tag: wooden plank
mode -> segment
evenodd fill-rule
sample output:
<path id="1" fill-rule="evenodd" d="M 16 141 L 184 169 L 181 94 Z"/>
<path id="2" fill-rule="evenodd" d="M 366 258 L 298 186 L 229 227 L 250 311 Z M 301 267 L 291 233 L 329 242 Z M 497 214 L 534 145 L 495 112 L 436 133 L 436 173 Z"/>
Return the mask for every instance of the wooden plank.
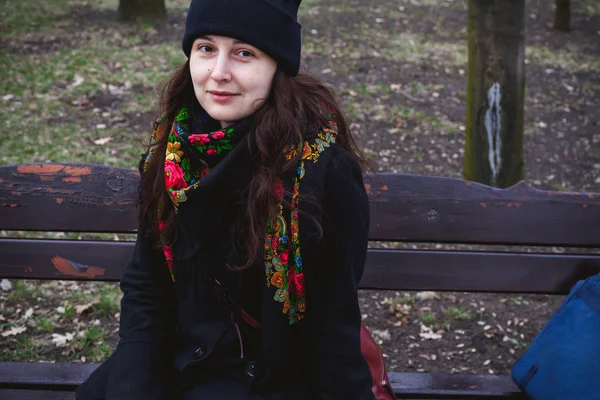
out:
<path id="1" fill-rule="evenodd" d="M 584 193 L 549 192 L 532 189 L 523 182 L 509 189 L 498 189 L 458 179 L 413 175 L 379 174 L 366 177 L 366 185 L 371 203 L 371 228 L 370 235 L 373 240 L 390 240 L 420 242 L 539 245 L 600 247 L 600 194 Z M 139 177 L 135 170 L 93 165 L 48 163 L 0 167 L 0 229 L 13 230 L 104 232 L 134 232 L 136 228 L 136 212 L 134 207 Z"/>
<path id="2" fill-rule="evenodd" d="M 402 373 L 390 372 L 389 376 L 392 387 L 398 398 L 457 399 L 527 399 L 512 381 L 509 376 L 460 375 L 454 374 Z"/>
<path id="3" fill-rule="evenodd" d="M 533 245 L 543 245 L 600 247 L 600 193 L 580 193 L 550 192 L 533 189 L 523 182 L 507 189 L 499 189 L 472 182 L 457 179 L 410 175 L 380 174 L 367 182 L 372 214 L 371 239 L 425 242 Z"/>
<path id="4" fill-rule="evenodd" d="M 38 390 L 30 390 L 8 389 L 4 389 L 0 388 L 0 399 L 5 400 L 75 400 L 75 396 L 74 391 L 60 391 Z"/>
<path id="5" fill-rule="evenodd" d="M 99 232 L 134 232 L 137 226 L 137 214 L 134 207 L 139 179 L 137 171 L 127 169 L 85 164 L 40 163 L 6 166 L 0 167 L 0 229 L 11 230 L 62 231 Z"/>
<path id="6" fill-rule="evenodd" d="M 600 272 L 600 254 L 587 255 L 483 252 L 416 250 L 373 250 L 368 251 L 367 265 L 360 284 L 362 289 L 385 289 L 484 292 L 508 292 L 550 294 L 566 294 L 577 281 Z"/>
<path id="7" fill-rule="evenodd" d="M 370 249 L 367 258 L 367 264 L 360 286 L 365 289 L 468 291 L 539 293 L 565 294 L 576 281 L 600 272 L 600 254 L 588 255 L 443 251 L 423 250 L 394 250 Z M 117 281 L 129 262 L 134 244 L 129 242 L 0 239 L 0 277 L 9 278 Z"/>
<path id="8" fill-rule="evenodd" d="M 487 376 L 414 373 L 405 373 L 391 372 L 389 376 L 393 389 L 402 398 L 410 397 L 415 398 L 458 398 L 478 398 L 482 397 L 495 398 L 518 398 L 519 390 L 507 376 Z M 83 382 L 98 365 L 94 364 L 81 364 L 6 362 L 0 364 L 0 388 L 11 388 L 20 387 L 29 390 L 53 388 L 58 391 L 62 389 L 66 391 L 71 390 Z"/>
<path id="9" fill-rule="evenodd" d="M 0 239 L 0 276 L 6 278 L 45 279 L 62 280 L 85 280 L 118 281 L 131 258 L 135 242 L 115 241 L 87 241 Z"/>
<path id="10" fill-rule="evenodd" d="M 98 364 L 45 363 L 25 362 L 2 362 L 0 365 L 0 388 L 7 388 L 41 390 L 61 390 L 68 391 L 73 390 L 83 382 L 98 366 Z"/>

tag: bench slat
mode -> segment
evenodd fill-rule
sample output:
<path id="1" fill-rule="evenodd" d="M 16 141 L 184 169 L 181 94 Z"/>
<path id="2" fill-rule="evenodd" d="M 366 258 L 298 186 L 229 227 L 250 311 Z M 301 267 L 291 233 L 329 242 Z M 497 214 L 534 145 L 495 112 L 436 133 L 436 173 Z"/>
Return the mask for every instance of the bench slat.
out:
<path id="1" fill-rule="evenodd" d="M 73 400 L 75 399 L 73 391 L 59 391 L 37 390 L 2 389 L 0 386 L 0 399 L 5 400 Z"/>
<path id="2" fill-rule="evenodd" d="M 430 373 L 406 373 L 390 372 L 389 376 L 392 387 L 398 398 L 430 398 L 434 397 L 442 399 L 454 398 L 459 399 L 489 398 L 496 399 L 527 399 L 508 376 L 488 375 L 466 375 Z"/>
<path id="3" fill-rule="evenodd" d="M 551 294 L 566 294 L 577 281 L 600 272 L 600 255 L 581 255 L 452 251 L 416 250 L 384 250 L 374 249 L 369 251 L 365 270 L 360 285 L 362 289 L 419 290 L 472 292 L 505 292 Z"/>
<path id="4" fill-rule="evenodd" d="M 366 268 L 360 286 L 364 289 L 467 291 L 539 293 L 566 293 L 576 281 L 600 272 L 600 255 L 580 255 L 449 251 L 417 250 L 395 250 L 369 249 Z M 36 279 L 63 279 L 117 281 L 129 262 L 134 246 L 134 242 L 96 241 L 76 241 L 0 239 L 0 277 Z"/>
<path id="5" fill-rule="evenodd" d="M 0 167 L 0 229 L 12 230 L 96 232 L 112 232 L 123 233 L 134 232 L 137 228 L 137 214 L 135 208 L 139 178 L 138 172 L 134 170 L 104 166 L 80 164 L 41 163 L 6 166 Z"/>
<path id="6" fill-rule="evenodd" d="M 390 373 L 389 377 L 393 388 L 400 398 L 423 398 L 427 397 L 472 399 L 479 398 L 522 398 L 518 389 L 507 376 L 487 376 L 414 373 Z M 0 364 L 0 389 L 0 394 L 18 388 L 25 390 L 40 390 L 73 391 L 79 384 L 85 380 L 98 365 L 94 364 L 87 364 L 7 362 Z M 63 397 L 46 397 L 50 399 L 63 399 Z"/>
<path id="7" fill-rule="evenodd" d="M 420 242 L 537 245 L 551 245 L 573 247 L 600 247 L 600 194 L 549 192 L 532 189 L 524 183 L 503 190 L 459 179 L 413 175 L 380 174 L 366 177 L 366 185 L 371 203 L 371 239 Z M 102 232 L 133 232 L 137 229 L 135 203 L 139 176 L 135 170 L 104 166 L 77 164 L 44 163 L 0 167 L 0 230 L 19 230 Z"/>
<path id="8" fill-rule="evenodd" d="M 73 390 L 85 380 L 98 366 L 98 364 L 51 363 L 19 362 L 2 362 L 0 365 L 0 387 L 5 388 L 30 389 L 43 390 Z"/>
<path id="9" fill-rule="evenodd" d="M 600 247 L 600 194 L 590 193 L 549 192 L 533 189 L 523 182 L 507 189 L 500 189 L 459 179 L 412 175 L 381 174 L 368 183 L 372 215 L 371 240 L 385 240 L 391 238 L 400 241 L 444 243 L 458 243 L 584 247 Z"/>

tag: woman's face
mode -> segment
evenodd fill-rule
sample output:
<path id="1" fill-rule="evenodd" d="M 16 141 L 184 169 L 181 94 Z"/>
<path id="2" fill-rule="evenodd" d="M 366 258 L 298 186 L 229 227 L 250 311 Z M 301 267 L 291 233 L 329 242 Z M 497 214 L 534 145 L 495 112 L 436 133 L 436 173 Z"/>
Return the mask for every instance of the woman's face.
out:
<path id="1" fill-rule="evenodd" d="M 206 110 L 211 117 L 221 122 L 223 128 L 251 114 L 267 99 L 277 67 L 276 62 L 269 56 L 255 47 L 235 39 L 222 36 L 210 35 L 197 38 L 193 43 L 189 61 L 190 71 L 196 97 L 201 106 Z"/>

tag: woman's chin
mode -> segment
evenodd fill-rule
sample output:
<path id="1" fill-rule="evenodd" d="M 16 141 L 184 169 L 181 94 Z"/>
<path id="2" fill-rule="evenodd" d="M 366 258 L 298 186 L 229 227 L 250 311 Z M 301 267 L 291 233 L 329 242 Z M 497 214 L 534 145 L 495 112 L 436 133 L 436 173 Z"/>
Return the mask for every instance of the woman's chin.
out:
<path id="1" fill-rule="evenodd" d="M 248 115 L 250 115 L 246 113 L 240 113 L 239 111 L 231 110 L 224 110 L 221 108 L 217 109 L 208 107 L 204 110 L 215 120 L 220 121 L 229 125 L 233 122 L 242 119 Z"/>

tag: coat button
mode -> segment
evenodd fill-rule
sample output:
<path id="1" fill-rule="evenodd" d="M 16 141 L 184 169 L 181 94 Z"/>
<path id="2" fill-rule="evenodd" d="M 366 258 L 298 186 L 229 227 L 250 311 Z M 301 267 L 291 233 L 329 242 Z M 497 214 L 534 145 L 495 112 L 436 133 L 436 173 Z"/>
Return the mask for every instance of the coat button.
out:
<path id="1" fill-rule="evenodd" d="M 253 362 L 249 362 L 246 367 L 246 375 L 251 378 L 255 378 L 257 374 L 257 367 L 255 363 Z"/>
<path id="2" fill-rule="evenodd" d="M 206 351 L 204 347 L 203 346 L 199 346 L 194 352 L 194 358 L 199 359 L 197 358 L 201 358 L 205 355 Z"/>

